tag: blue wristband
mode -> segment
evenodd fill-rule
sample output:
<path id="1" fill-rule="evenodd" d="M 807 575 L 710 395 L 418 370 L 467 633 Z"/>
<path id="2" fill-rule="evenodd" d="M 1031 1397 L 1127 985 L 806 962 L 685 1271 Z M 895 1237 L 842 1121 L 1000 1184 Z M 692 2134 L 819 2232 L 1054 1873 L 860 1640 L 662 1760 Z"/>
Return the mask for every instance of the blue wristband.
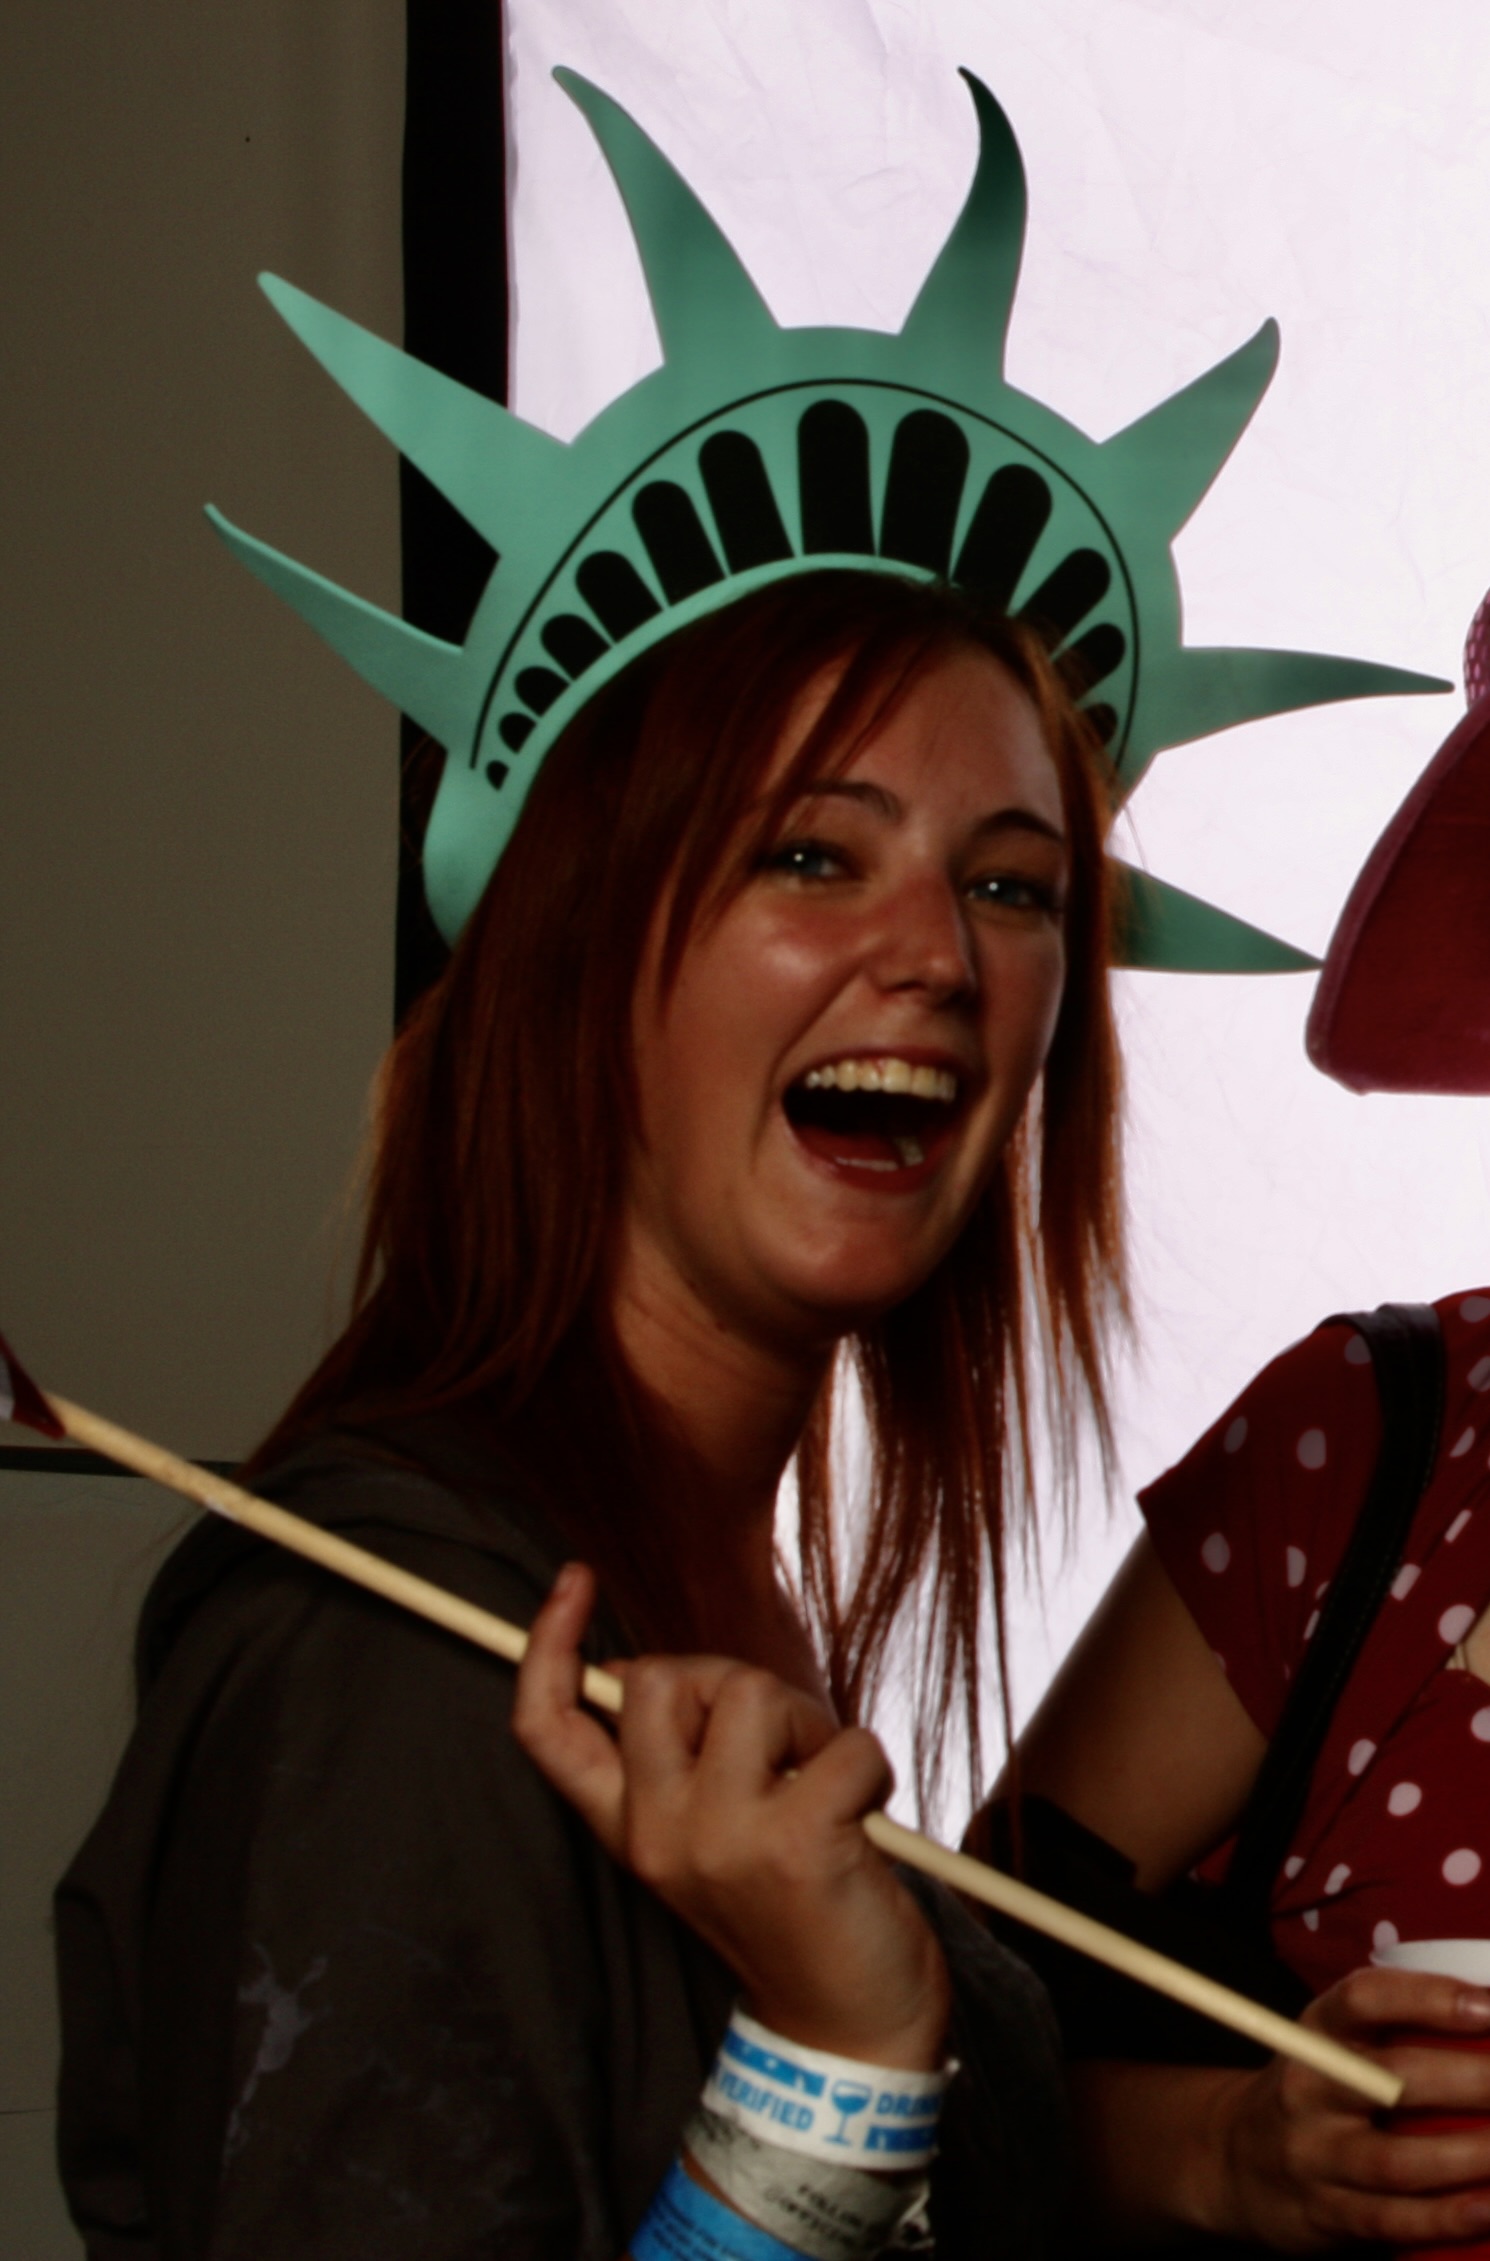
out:
<path id="1" fill-rule="evenodd" d="M 707 2192 L 675 2161 L 629 2245 L 631 2261 L 803 2261 L 799 2250 L 776 2239 Z"/>

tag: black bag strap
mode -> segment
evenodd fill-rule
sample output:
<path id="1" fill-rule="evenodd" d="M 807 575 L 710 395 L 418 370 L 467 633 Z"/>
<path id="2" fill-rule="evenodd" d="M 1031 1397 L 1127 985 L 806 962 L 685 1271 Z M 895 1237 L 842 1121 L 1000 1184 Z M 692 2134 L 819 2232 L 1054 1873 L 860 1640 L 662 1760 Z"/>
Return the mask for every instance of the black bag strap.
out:
<path id="1" fill-rule="evenodd" d="M 1437 1314 L 1430 1305 L 1386 1304 L 1371 1312 L 1338 1315 L 1324 1324 L 1348 1323 L 1364 1338 L 1371 1356 L 1382 1414 L 1382 1442 L 1373 1476 L 1347 1547 L 1242 1817 L 1223 1889 L 1232 1921 L 1246 1929 L 1266 1929 L 1272 1884 L 1291 1844 L 1336 1706 L 1397 1572 L 1416 1510 L 1436 1461 L 1443 1412 L 1444 1354 Z"/>

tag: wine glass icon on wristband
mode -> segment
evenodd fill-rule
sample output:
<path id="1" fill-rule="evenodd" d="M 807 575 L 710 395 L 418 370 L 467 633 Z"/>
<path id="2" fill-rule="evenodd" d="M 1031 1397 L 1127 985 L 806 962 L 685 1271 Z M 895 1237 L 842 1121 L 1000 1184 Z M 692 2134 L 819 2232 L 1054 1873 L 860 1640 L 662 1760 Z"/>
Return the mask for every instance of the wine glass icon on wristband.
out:
<path id="1" fill-rule="evenodd" d="M 839 2127 L 836 2132 L 827 2138 L 827 2142 L 850 2147 L 850 2139 L 845 2132 L 850 2118 L 869 2104 L 875 2091 L 869 2083 L 848 2078 L 835 2078 L 829 2087 L 829 2102 L 840 2115 Z"/>

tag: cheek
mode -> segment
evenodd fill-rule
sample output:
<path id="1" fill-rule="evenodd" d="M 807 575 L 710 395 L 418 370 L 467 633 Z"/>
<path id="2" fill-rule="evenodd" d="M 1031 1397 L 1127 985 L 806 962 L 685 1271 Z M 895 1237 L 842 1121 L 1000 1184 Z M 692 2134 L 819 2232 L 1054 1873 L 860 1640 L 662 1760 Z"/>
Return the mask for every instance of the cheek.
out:
<path id="1" fill-rule="evenodd" d="M 792 907 L 748 914 L 743 906 L 735 917 L 727 917 L 682 969 L 666 1014 L 666 1040 L 677 1062 L 731 1084 L 775 1078 L 785 1056 L 844 983 L 844 950 L 838 933 L 825 934 L 822 923 Z"/>
<path id="2" fill-rule="evenodd" d="M 692 1177 L 708 1171 L 748 1131 L 774 1081 L 777 1065 L 795 1022 L 800 985 L 792 951 L 738 947 L 700 950 L 684 967 L 658 1022 L 640 1036 L 637 1053 L 644 1129 L 649 1148 Z"/>
<path id="3" fill-rule="evenodd" d="M 846 969 L 856 958 L 857 928 L 849 918 L 825 913 L 823 905 L 789 900 L 760 910 L 747 922 L 743 920 L 730 974 L 749 980 L 763 995 L 772 997 L 781 1012 L 812 1005 L 842 985 Z"/>
<path id="4" fill-rule="evenodd" d="M 1014 958 L 1007 959 L 992 970 L 987 987 L 993 1027 L 992 1044 L 1012 1069 L 1017 1065 L 1030 1080 L 1039 1072 L 1052 1042 L 1064 995 L 1066 971 L 1065 945 L 1060 934 L 1051 934 Z"/>

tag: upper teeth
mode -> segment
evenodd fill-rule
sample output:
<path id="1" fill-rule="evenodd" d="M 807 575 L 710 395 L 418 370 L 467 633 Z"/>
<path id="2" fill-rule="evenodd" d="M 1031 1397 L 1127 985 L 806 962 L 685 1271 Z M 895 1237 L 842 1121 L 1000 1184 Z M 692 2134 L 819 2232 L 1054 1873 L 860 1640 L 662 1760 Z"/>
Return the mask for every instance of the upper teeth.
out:
<path id="1" fill-rule="evenodd" d="M 953 1103 L 957 1096 L 957 1078 L 952 1072 L 894 1058 L 848 1059 L 809 1070 L 804 1079 L 807 1088 L 830 1088 L 906 1094 L 922 1099 Z"/>

